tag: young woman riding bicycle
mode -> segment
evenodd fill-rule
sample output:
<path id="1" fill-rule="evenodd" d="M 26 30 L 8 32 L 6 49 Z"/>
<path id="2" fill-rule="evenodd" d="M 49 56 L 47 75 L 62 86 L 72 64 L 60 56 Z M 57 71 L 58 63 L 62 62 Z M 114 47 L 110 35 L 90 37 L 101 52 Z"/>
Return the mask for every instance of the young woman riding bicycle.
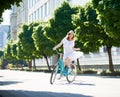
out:
<path id="1" fill-rule="evenodd" d="M 64 66 L 65 68 L 65 65 L 69 65 L 67 66 L 70 67 L 70 61 L 74 61 L 78 58 L 83 55 L 83 54 L 84 53 L 77 51 L 81 49 L 79 48 L 74 48 L 75 42 L 75 35 L 73 30 L 71 30 L 67 33 L 66 37 L 64 37 L 60 43 L 53 48 L 53 50 L 55 50 L 63 45 L 64 55 L 63 54 Z"/>

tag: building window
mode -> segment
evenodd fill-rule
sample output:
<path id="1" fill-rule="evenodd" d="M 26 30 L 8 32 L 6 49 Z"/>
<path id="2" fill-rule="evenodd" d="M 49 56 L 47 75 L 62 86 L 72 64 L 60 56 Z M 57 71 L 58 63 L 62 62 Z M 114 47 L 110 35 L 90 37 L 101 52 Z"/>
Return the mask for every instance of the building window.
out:
<path id="1" fill-rule="evenodd" d="M 36 20 L 36 10 L 34 13 L 34 20 Z"/>
<path id="2" fill-rule="evenodd" d="M 39 10 L 39 19 L 41 19 L 41 7 L 37 10 Z"/>
<path id="3" fill-rule="evenodd" d="M 43 17 L 43 6 L 41 6 L 41 20 Z"/>
<path id="4" fill-rule="evenodd" d="M 50 0 L 47 2 L 47 16 L 50 12 Z"/>
<path id="5" fill-rule="evenodd" d="M 34 22 L 36 17 L 35 14 L 36 12 L 34 11 L 33 16 L 33 20 Z"/>
<path id="6" fill-rule="evenodd" d="M 33 20 L 33 12 L 32 14 L 32 22 Z"/>
<path id="7" fill-rule="evenodd" d="M 107 47 L 103 47 L 103 52 L 107 52 Z"/>
<path id="8" fill-rule="evenodd" d="M 45 3 L 44 8 L 44 17 L 48 16 L 47 15 L 47 3 Z"/>
<path id="9" fill-rule="evenodd" d="M 36 20 L 38 20 L 39 16 L 39 9 L 37 9 L 36 14 Z"/>
<path id="10" fill-rule="evenodd" d="M 28 22 L 30 22 L 30 16 L 29 14 Z"/>
<path id="11" fill-rule="evenodd" d="M 29 8 L 31 8 L 32 4 L 32 0 L 29 0 L 28 4 L 29 2 Z"/>

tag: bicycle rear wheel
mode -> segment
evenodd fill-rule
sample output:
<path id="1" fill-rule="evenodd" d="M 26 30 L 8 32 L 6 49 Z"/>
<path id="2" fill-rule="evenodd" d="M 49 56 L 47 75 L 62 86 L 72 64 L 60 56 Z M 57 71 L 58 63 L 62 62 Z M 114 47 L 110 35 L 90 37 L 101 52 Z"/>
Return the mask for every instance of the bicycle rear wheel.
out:
<path id="1" fill-rule="evenodd" d="M 60 78 L 59 67 L 57 63 L 53 68 L 53 70 L 51 74 L 50 81 L 51 84 L 53 84 L 58 77 L 59 76 Z"/>
<path id="2" fill-rule="evenodd" d="M 69 83 L 73 82 L 75 79 L 77 73 L 76 66 L 75 64 L 71 64 L 71 66 L 72 67 L 68 68 L 66 78 Z"/>

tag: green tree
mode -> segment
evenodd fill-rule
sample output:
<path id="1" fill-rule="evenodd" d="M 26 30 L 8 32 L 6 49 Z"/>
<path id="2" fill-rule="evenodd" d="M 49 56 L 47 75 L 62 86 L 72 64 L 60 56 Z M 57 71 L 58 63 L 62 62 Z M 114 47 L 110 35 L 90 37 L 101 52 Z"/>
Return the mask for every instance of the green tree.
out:
<path id="1" fill-rule="evenodd" d="M 0 51 L 0 59 L 2 57 L 4 53 L 2 52 L 4 51 Z"/>
<path id="2" fill-rule="evenodd" d="M 98 40 L 99 34 L 98 32 L 100 31 L 98 24 L 98 20 L 96 19 L 97 15 L 95 9 L 94 11 L 91 5 L 91 4 L 88 3 L 85 7 L 82 7 L 78 6 L 78 13 L 72 16 L 72 22 L 76 28 L 75 27 L 76 38 L 77 36 L 76 46 L 79 47 L 80 47 L 81 51 L 85 52 L 83 53 L 95 52 L 99 50 L 100 45 L 100 41 Z M 79 61 L 77 60 L 79 68 L 80 71 L 81 69 L 79 65 Z"/>
<path id="3" fill-rule="evenodd" d="M 3 51 L 0 51 L 0 68 L 2 68 L 3 56 L 4 55 Z"/>
<path id="4" fill-rule="evenodd" d="M 23 70 L 23 61 L 27 61 L 26 60 L 25 54 L 22 48 L 22 43 L 21 45 L 20 39 L 17 43 L 17 49 L 16 47 L 17 53 L 17 60 L 18 58 L 20 65 L 21 63 L 21 67 Z"/>
<path id="5" fill-rule="evenodd" d="M 120 10 L 119 12 L 120 8 L 120 1 L 118 0 L 92 0 L 93 5 L 95 9 L 96 9 L 98 13 L 98 17 L 96 18 L 98 18 L 100 22 L 99 22 L 102 26 L 104 31 L 103 40 L 103 45 L 105 45 L 107 49 L 109 58 L 109 70 L 112 72 L 114 72 L 114 69 L 112 59 L 112 55 L 111 50 L 113 46 L 117 46 L 116 47 L 120 46 L 120 22 L 119 23 L 120 19 Z"/>
<path id="6" fill-rule="evenodd" d="M 26 57 L 24 58 L 30 60 L 30 66 L 29 66 L 31 69 L 31 60 L 33 60 L 34 67 L 32 68 L 36 69 L 35 60 L 36 56 L 37 58 L 36 53 L 36 48 L 35 47 L 33 37 L 32 39 L 33 29 L 34 27 L 39 25 L 39 23 L 32 23 L 28 25 L 24 24 L 22 28 L 22 30 L 19 34 L 18 36 L 19 38 L 20 44 L 21 42 L 22 49 L 25 55 L 24 57 Z"/>
<path id="7" fill-rule="evenodd" d="M 12 56 L 17 58 L 17 45 L 14 41 L 11 45 L 11 50 Z"/>
<path id="8" fill-rule="evenodd" d="M 3 23 L 3 18 L 0 17 L 0 25 L 1 23 L 2 21 Z"/>
<path id="9" fill-rule="evenodd" d="M 81 47 L 84 52 L 94 52 L 98 50 L 100 46 L 106 46 L 109 58 L 109 70 L 112 72 L 114 72 L 114 69 L 112 60 L 112 56 L 111 52 L 112 46 L 116 46 L 118 44 L 118 40 L 114 39 L 111 37 L 106 33 L 105 34 L 105 30 L 102 24 L 101 25 L 97 18 L 98 16 L 95 10 L 90 3 L 90 6 L 89 4 L 84 8 L 80 9 L 79 13 L 73 17 L 73 23 L 74 23 L 76 27 L 76 31 L 78 39 L 79 43 L 80 41 L 79 45 L 83 44 L 83 47 Z"/>
<path id="10" fill-rule="evenodd" d="M 10 40 L 6 45 L 4 48 L 4 57 L 3 62 L 4 66 L 3 67 L 9 63 L 12 63 L 13 65 L 17 65 L 17 61 L 18 61 L 15 55 L 14 57 L 12 53 L 13 51 L 13 45 L 14 41 L 12 40 Z"/>
<path id="11" fill-rule="evenodd" d="M 13 42 L 11 39 L 7 44 L 4 49 L 4 56 L 7 60 L 12 61 L 14 60 L 14 56 L 13 58 L 11 50 L 11 45 Z"/>
<path id="12" fill-rule="evenodd" d="M 25 54 L 22 48 L 22 43 L 21 45 L 20 39 L 17 43 L 17 49 L 16 47 L 17 51 L 17 59 L 20 60 L 26 60 Z"/>
<path id="13" fill-rule="evenodd" d="M 43 56 L 46 60 L 49 71 L 50 69 L 51 71 L 50 66 L 48 60 L 48 56 L 52 56 L 53 52 L 52 48 L 53 48 L 54 45 L 53 44 L 50 40 L 45 37 L 44 32 L 44 26 L 45 25 L 41 24 L 35 28 L 34 31 L 33 35 L 32 35 L 34 42 L 36 48 L 39 53 L 38 53 L 41 58 Z"/>
<path id="14" fill-rule="evenodd" d="M 71 8 L 71 7 L 67 2 L 63 2 L 61 6 L 57 8 L 54 12 L 54 17 L 50 19 L 48 23 L 49 25 L 45 28 L 46 34 L 47 37 L 52 41 L 56 43 L 59 43 L 64 36 L 65 38 L 65 36 L 69 30 L 73 30 L 74 28 L 72 22 L 71 24 L 72 18 L 71 19 L 72 13 L 73 15 L 76 11 L 75 8 Z"/>
<path id="15" fill-rule="evenodd" d="M 21 0 L 1 0 L 0 2 L 0 22 L 2 22 L 2 18 L 1 17 L 2 17 L 2 13 L 7 9 L 11 9 L 11 5 L 17 4 L 15 5 L 19 6 L 19 3 L 23 1 Z"/>
<path id="16" fill-rule="evenodd" d="M 73 21 L 72 21 L 76 28 L 75 30 L 77 39 L 77 44 L 81 49 L 84 53 L 94 52 L 98 51 L 100 46 L 101 46 L 100 44 L 100 40 L 98 40 L 100 37 L 100 29 L 98 24 L 98 20 L 96 19 L 97 15 L 95 10 L 92 8 L 91 4 L 88 4 L 84 7 L 79 7 L 78 10 L 79 10 L 77 14 L 72 16 Z"/>
<path id="17" fill-rule="evenodd" d="M 14 58 L 14 63 L 16 66 L 17 68 L 20 63 L 22 70 L 23 68 L 22 60 L 19 60 L 17 55 L 19 54 L 17 54 L 18 52 L 17 48 L 18 50 L 18 42 L 14 41 L 13 42 L 11 45 L 11 51 L 12 55 Z"/>

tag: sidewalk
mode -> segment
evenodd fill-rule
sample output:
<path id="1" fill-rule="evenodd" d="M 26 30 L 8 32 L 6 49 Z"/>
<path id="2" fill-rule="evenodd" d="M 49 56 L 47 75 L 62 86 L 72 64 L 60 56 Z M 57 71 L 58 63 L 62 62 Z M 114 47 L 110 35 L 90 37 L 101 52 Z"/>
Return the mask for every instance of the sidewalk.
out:
<path id="1" fill-rule="evenodd" d="M 50 74 L 48 73 L 32 72 L 14 71 L 4 70 L 0 70 L 0 97 L 120 97 L 120 78 L 108 77 L 104 77 L 92 75 L 78 75 L 73 83 L 69 84 L 67 82 L 65 77 L 63 78 L 59 81 L 52 85 L 50 83 Z"/>

